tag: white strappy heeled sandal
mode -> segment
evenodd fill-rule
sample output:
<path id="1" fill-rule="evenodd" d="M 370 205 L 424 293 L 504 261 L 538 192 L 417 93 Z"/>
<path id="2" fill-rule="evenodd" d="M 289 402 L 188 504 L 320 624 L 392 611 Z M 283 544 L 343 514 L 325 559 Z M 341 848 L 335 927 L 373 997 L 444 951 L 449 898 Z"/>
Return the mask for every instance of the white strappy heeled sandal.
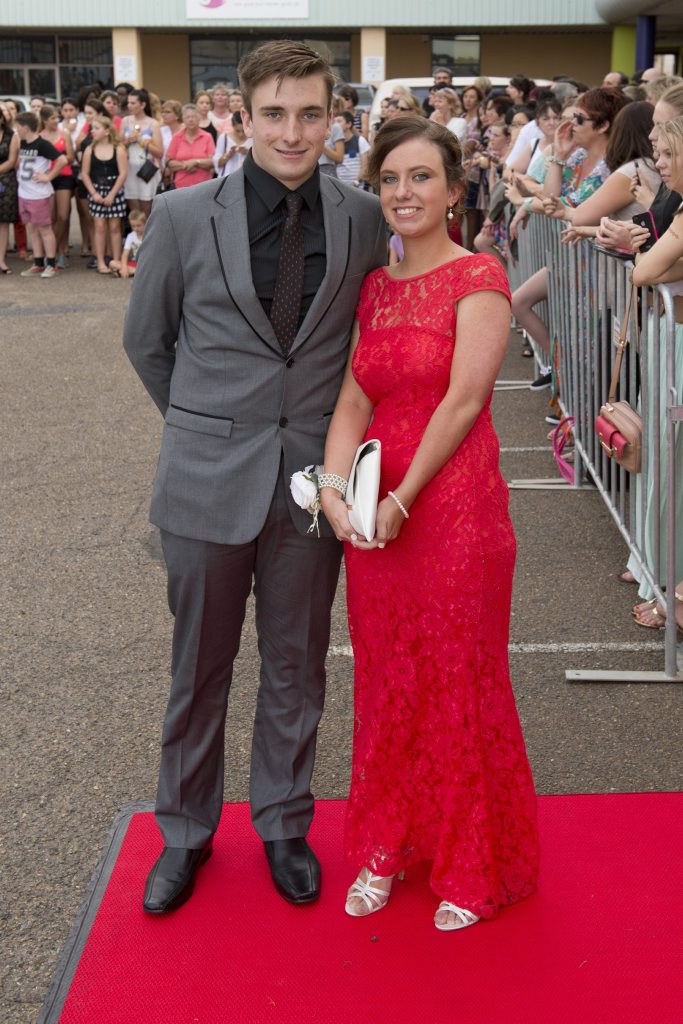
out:
<path id="1" fill-rule="evenodd" d="M 434 924 L 436 928 L 441 931 L 446 931 L 457 930 L 471 926 L 479 922 L 480 918 L 468 910 L 461 908 L 450 902 L 443 900 L 440 904 L 436 913 L 443 912 L 447 912 L 451 913 L 455 916 L 455 920 L 448 920 L 444 923 L 438 923 L 435 916 Z"/>
<path id="2" fill-rule="evenodd" d="M 372 884 L 381 881 L 387 881 L 387 876 L 374 875 L 369 869 L 365 868 L 366 876 L 365 881 L 360 874 L 348 891 L 345 907 L 346 913 L 353 917 L 363 917 L 368 916 L 382 909 L 387 905 L 391 892 L 391 884 L 387 890 Z M 361 899 L 367 908 L 367 912 L 359 912 L 350 901 L 355 898 Z M 397 877 L 402 880 L 404 873 L 400 872 Z M 393 876 L 390 877 L 393 885 Z"/>

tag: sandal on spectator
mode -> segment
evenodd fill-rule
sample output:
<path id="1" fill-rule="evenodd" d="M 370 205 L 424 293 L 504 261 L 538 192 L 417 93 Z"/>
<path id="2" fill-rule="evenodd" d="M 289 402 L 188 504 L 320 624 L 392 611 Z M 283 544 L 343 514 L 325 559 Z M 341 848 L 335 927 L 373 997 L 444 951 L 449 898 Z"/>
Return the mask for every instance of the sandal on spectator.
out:
<path id="1" fill-rule="evenodd" d="M 660 629 L 664 627 L 666 622 L 666 611 L 662 609 L 656 598 L 649 601 L 635 605 L 632 611 L 633 616 L 636 624 L 645 628 Z M 683 630 L 683 607 L 681 610 L 681 620 L 676 615 L 676 623 L 679 630 Z M 675 591 L 675 600 L 683 606 L 683 596 Z"/>

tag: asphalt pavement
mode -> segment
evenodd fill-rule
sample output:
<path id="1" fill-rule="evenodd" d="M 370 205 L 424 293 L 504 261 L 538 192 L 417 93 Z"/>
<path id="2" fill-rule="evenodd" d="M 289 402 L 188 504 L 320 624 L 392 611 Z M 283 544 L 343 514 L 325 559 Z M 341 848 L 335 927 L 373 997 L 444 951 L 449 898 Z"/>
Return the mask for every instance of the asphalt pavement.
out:
<path id="1" fill-rule="evenodd" d="M 0 790 L 3 811 L 0 821 L 0 1020 L 6 1024 L 34 1022 L 114 816 L 122 804 L 154 798 L 161 726 L 168 690 L 171 623 L 157 533 L 146 518 L 162 422 L 123 354 L 120 335 L 131 284 L 89 272 L 79 257 L 54 280 L 20 279 L 21 263 L 10 256 L 14 276 L 0 276 L 2 575 L 0 581 Z M 568 684 L 563 676 L 567 668 L 663 669 L 662 635 L 636 627 L 630 615 L 636 589 L 616 581 L 627 560 L 623 542 L 596 491 L 514 489 L 510 494 L 518 551 L 511 634 L 512 677 L 538 793 L 649 791 L 681 789 L 681 688 L 674 684 Z M 314 791 L 319 798 L 344 798 L 348 786 L 351 738 L 353 664 L 345 625 L 343 578 L 335 605 L 326 710 L 320 731 Z M 501 463 L 505 479 L 556 478 L 544 417 L 547 397 L 524 388 L 496 392 L 493 411 L 502 446 Z M 225 800 L 243 800 L 247 797 L 250 732 L 259 669 L 252 614 L 248 616 L 229 705 Z M 531 380 L 533 369 L 513 331 L 501 380 Z"/>

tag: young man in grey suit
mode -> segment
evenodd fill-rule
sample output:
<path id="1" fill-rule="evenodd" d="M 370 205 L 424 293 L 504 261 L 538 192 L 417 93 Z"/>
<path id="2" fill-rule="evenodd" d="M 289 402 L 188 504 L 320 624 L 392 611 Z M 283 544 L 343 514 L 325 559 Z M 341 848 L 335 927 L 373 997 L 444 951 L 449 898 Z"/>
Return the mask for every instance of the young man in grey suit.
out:
<path id="1" fill-rule="evenodd" d="M 191 894 L 198 868 L 208 858 L 222 808 L 225 718 L 234 658 L 237 654 L 248 595 L 254 585 L 261 669 L 252 743 L 250 798 L 253 825 L 263 841 L 276 890 L 291 903 L 307 903 L 319 896 L 320 866 L 305 838 L 313 815 L 312 775 L 317 727 L 323 708 L 326 653 L 342 546 L 323 522 L 320 537 L 307 532 L 312 519 L 293 503 L 288 482 L 295 471 L 322 461 L 326 431 L 342 381 L 356 302 L 365 273 L 386 262 L 385 228 L 377 199 L 318 173 L 318 160 L 330 125 L 333 76 L 327 62 L 303 44 L 277 40 L 247 55 L 239 66 L 244 125 L 254 145 L 242 169 L 231 176 L 157 197 L 141 249 L 124 335 L 125 350 L 165 420 L 150 519 L 160 528 L 174 625 L 171 692 L 164 725 L 156 817 L 166 845 L 148 877 L 142 906 L 150 913 L 164 913 L 181 905 Z"/>

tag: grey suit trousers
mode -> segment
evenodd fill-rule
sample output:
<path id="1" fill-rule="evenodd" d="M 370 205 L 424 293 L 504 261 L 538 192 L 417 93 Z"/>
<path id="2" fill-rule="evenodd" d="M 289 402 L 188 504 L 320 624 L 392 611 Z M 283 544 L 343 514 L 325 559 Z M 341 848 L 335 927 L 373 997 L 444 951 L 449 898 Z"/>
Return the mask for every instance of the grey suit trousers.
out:
<path id="1" fill-rule="evenodd" d="M 171 691 L 163 729 L 161 766 L 155 816 L 167 846 L 199 848 L 215 833 L 220 816 L 223 798 L 225 721 L 234 660 L 238 652 L 247 599 L 254 581 L 257 632 L 261 660 L 260 679 L 252 741 L 250 796 L 252 823 L 263 840 L 306 836 L 313 814 L 312 776 L 318 724 L 324 705 L 325 661 L 329 643 L 331 610 L 338 579 L 342 546 L 336 539 L 302 535 L 294 528 L 286 501 L 282 470 L 262 533 L 248 544 L 226 545 L 180 537 L 162 530 L 161 534 L 168 575 L 168 599 L 174 622 Z"/>

